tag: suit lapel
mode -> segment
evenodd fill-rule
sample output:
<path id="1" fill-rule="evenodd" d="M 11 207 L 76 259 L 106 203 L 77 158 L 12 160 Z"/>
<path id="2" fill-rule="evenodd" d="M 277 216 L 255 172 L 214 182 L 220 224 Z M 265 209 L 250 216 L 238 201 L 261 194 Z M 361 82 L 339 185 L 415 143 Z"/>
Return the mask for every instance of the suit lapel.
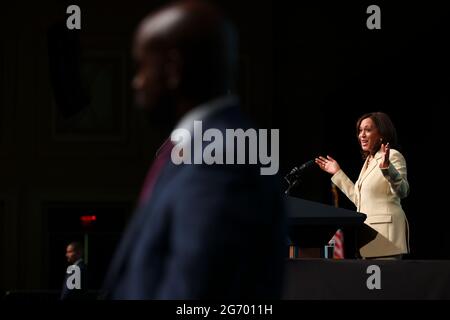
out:
<path id="1" fill-rule="evenodd" d="M 130 255 L 133 251 L 136 241 L 141 235 L 142 230 L 145 225 L 145 221 L 150 218 L 156 200 L 150 198 L 145 204 L 137 209 L 132 218 L 130 223 L 127 227 L 121 240 L 114 256 L 104 283 L 104 290 L 113 290 L 119 279 L 124 271 Z M 156 197 L 160 191 L 160 190 L 164 188 L 165 183 L 172 180 L 175 174 L 177 174 L 182 166 L 176 166 L 169 162 L 166 164 L 156 182 L 152 192 L 152 196 Z"/>
<path id="2" fill-rule="evenodd" d="M 181 172 L 183 165 L 179 166 L 175 165 L 169 161 L 163 169 L 160 176 L 158 178 L 152 191 L 152 195 L 147 203 L 140 208 L 138 208 L 136 213 L 126 230 L 122 239 L 121 240 L 114 256 L 104 283 L 104 289 L 108 297 L 114 289 L 126 267 L 129 257 L 132 252 L 137 238 L 141 236 L 142 228 L 144 227 L 146 219 L 150 218 L 155 200 L 151 198 L 154 197 L 165 187 L 166 182 L 173 180 L 174 176 L 180 172 Z M 205 119 L 204 129 L 211 127 L 207 123 L 216 117 L 224 118 L 232 116 L 239 113 L 237 105 L 231 105 L 231 108 L 222 108 Z M 224 115 L 225 111 L 229 114 Z"/>
<path id="3" fill-rule="evenodd" d="M 382 157 L 381 153 L 379 150 L 374 156 L 374 158 L 370 161 L 369 165 L 365 171 L 363 170 L 365 169 L 362 170 L 359 178 L 359 182 L 358 185 L 360 189 L 363 182 L 374 169 L 379 165 L 379 161 Z M 367 159 L 366 162 L 364 164 L 365 167 L 367 164 Z"/>

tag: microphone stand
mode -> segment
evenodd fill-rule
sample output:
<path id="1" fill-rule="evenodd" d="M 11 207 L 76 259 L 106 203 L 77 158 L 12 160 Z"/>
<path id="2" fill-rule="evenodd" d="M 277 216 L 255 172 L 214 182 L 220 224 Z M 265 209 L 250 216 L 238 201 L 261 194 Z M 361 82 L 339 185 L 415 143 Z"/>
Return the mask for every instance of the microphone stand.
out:
<path id="1" fill-rule="evenodd" d="M 293 182 L 291 182 L 286 176 L 285 178 L 289 185 L 285 192 L 285 195 L 290 195 L 290 193 L 291 189 L 292 189 L 296 186 L 297 186 L 300 181 L 300 180 L 297 176 Z"/>
<path id="2" fill-rule="evenodd" d="M 285 192 L 286 195 L 289 195 L 291 190 L 292 189 L 301 182 L 300 178 L 302 171 L 314 165 L 314 160 L 310 160 L 298 167 L 294 167 L 284 178 L 288 182 L 289 186 L 288 188 Z"/>

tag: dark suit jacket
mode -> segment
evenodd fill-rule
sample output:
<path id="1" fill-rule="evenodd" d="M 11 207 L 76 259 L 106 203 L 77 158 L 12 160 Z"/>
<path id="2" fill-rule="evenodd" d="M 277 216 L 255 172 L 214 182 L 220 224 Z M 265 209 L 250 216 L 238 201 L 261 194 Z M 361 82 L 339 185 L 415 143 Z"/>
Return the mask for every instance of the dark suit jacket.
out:
<path id="1" fill-rule="evenodd" d="M 169 160 L 159 177 L 149 201 L 137 210 L 119 246 L 105 282 L 107 297 L 114 299 L 215 299 L 244 298 L 280 298 L 283 271 L 283 259 L 285 232 L 285 217 L 278 176 L 260 176 L 260 165 L 175 165 Z M 225 136 L 225 128 L 250 128 L 250 123 L 244 119 L 238 107 L 230 107 L 219 111 L 203 121 L 203 131 L 210 127 L 220 129 Z"/>
<path id="2" fill-rule="evenodd" d="M 60 300 L 82 300 L 87 299 L 88 286 L 88 282 L 87 267 L 82 259 L 77 265 L 80 269 L 80 275 L 81 289 L 71 289 L 67 288 L 67 280 L 71 275 L 67 274 L 65 275 Z"/>

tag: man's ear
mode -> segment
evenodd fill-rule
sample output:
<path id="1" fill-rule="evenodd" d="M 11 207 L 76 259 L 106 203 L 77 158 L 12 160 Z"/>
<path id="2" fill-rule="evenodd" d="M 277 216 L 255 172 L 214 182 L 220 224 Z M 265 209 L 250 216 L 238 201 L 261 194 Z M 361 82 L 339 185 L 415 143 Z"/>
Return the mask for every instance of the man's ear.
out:
<path id="1" fill-rule="evenodd" d="M 180 54 L 178 50 L 173 49 L 168 52 L 164 70 L 166 82 L 166 85 L 169 90 L 174 90 L 178 88 L 181 82 L 182 74 L 182 59 Z"/>

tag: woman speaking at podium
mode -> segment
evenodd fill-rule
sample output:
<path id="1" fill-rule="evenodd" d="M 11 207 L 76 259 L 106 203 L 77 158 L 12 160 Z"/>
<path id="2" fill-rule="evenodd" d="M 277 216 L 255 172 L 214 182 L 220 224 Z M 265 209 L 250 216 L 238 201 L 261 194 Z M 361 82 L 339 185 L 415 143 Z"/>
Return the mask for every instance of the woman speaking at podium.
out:
<path id="1" fill-rule="evenodd" d="M 362 116 L 356 123 L 357 136 L 365 162 L 361 170 L 358 180 L 354 183 L 350 180 L 341 168 L 336 160 L 329 156 L 325 157 L 321 156 L 315 159 L 316 164 L 324 171 L 333 175 L 331 180 L 356 206 L 358 211 L 367 214 L 365 222 L 370 228 L 365 229 L 367 233 L 376 231 L 376 236 L 369 242 L 360 247 L 360 255 L 366 259 L 401 259 L 403 254 L 408 253 L 409 249 L 409 232 L 407 219 L 401 205 L 401 200 L 409 194 L 409 185 L 407 179 L 407 173 L 406 162 L 402 154 L 396 150 L 397 138 L 395 127 L 387 114 L 379 112 L 374 112 Z"/>

